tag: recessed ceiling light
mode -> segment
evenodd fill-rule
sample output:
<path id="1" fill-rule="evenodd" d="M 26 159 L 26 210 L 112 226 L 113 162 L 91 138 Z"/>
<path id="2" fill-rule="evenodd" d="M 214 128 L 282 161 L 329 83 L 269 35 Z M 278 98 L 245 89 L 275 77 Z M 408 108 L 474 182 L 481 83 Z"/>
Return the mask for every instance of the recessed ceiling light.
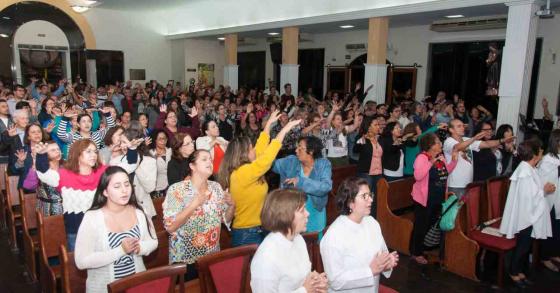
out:
<path id="1" fill-rule="evenodd" d="M 6 34 L 2 34 L 4 33 L 0 34 L 0 37 L 4 38 L 8 38 L 9 36 Z"/>
<path id="2" fill-rule="evenodd" d="M 354 25 L 342 25 L 338 27 L 345 29 L 351 28 L 354 28 Z"/>
<path id="3" fill-rule="evenodd" d="M 95 4 L 99 1 L 95 0 L 82 0 L 83 3 L 88 6 Z"/>
<path id="4" fill-rule="evenodd" d="M 218 37 L 217 39 L 221 41 L 224 41 L 225 39 L 225 37 Z"/>
<path id="5" fill-rule="evenodd" d="M 89 11 L 89 7 L 76 5 L 72 5 L 74 6 L 71 6 L 74 11 L 78 13 L 82 13 L 87 11 L 88 9 Z"/>
<path id="6" fill-rule="evenodd" d="M 458 14 L 460 15 L 449 15 L 444 17 L 449 18 L 451 19 L 454 18 L 462 18 L 466 16 L 462 15 Z"/>
<path id="7" fill-rule="evenodd" d="M 273 36 L 279 35 L 279 33 L 277 32 L 269 32 L 268 35 Z"/>
<path id="8" fill-rule="evenodd" d="M 6 20 L 10 20 L 11 18 L 7 16 L 3 16 L 2 18 Z"/>

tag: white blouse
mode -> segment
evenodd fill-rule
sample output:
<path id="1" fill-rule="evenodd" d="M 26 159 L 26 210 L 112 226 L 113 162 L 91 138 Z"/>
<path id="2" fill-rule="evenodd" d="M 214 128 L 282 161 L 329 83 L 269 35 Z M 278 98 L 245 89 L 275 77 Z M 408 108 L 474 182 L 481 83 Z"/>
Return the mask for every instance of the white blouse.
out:
<path id="1" fill-rule="evenodd" d="M 378 292 L 380 275 L 374 276 L 370 268 L 370 264 L 375 256 L 382 251 L 388 251 L 378 223 L 372 216 L 365 217 L 359 224 L 351 220 L 346 216 L 339 216 L 331 225 L 325 234 L 320 244 L 320 250 L 325 271 L 329 281 L 329 292 L 342 292 L 365 293 Z M 382 273 L 387 278 L 391 276 L 391 271 L 387 271 Z"/>
<path id="2" fill-rule="evenodd" d="M 296 236 L 293 241 L 288 240 L 284 235 L 279 232 L 269 233 L 259 247 L 251 263 L 251 288 L 253 293 L 294 292 L 305 293 L 306 291 L 303 285 L 305 279 L 311 271 L 311 264 L 307 249 L 306 243 L 301 235 Z"/>
<path id="3" fill-rule="evenodd" d="M 544 183 L 549 182 L 555 184 L 556 190 L 553 194 L 549 194 L 545 195 L 547 201 L 550 209 L 555 208 L 555 219 L 560 220 L 560 176 L 559 172 L 560 166 L 560 158 L 552 156 L 551 154 L 548 154 L 543 157 L 538 167 L 538 173 L 540 177 Z"/>

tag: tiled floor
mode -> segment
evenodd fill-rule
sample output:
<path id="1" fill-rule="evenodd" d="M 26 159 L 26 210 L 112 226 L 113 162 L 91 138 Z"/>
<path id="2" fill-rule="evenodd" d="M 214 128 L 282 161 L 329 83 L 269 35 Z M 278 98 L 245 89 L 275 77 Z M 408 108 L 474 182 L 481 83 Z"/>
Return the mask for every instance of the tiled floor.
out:
<path id="1" fill-rule="evenodd" d="M 466 292 L 480 293 L 501 291 L 493 288 L 488 282 L 482 282 L 478 283 L 457 276 L 448 272 L 440 270 L 437 265 L 420 266 L 411 261 L 407 256 L 401 256 L 399 265 L 393 272 L 391 278 L 380 280 L 383 284 L 396 290 L 403 293 L 408 292 Z M 9 249 L 6 231 L 0 232 L 0 293 L 24 293 L 28 292 L 32 293 L 39 292 L 37 284 L 30 284 L 27 280 L 23 273 L 23 259 L 18 253 L 14 253 Z M 507 287 L 500 292 L 510 292 L 560 293 L 560 274 L 556 274 L 540 269 L 539 269 L 531 275 L 536 284 L 531 288 L 524 291 L 518 290 L 512 287 L 510 283 L 506 281 Z M 487 278 L 493 280 L 492 275 Z"/>

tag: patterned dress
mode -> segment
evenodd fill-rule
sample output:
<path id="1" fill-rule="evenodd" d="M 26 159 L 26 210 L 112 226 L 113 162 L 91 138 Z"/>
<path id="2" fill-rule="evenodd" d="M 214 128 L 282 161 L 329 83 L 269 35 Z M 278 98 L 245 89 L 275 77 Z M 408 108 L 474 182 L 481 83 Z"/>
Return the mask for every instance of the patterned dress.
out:
<path id="1" fill-rule="evenodd" d="M 37 209 L 41 212 L 43 216 L 50 216 L 63 214 L 62 198 L 59 191 L 55 188 L 41 182 L 37 189 L 37 198 L 38 196 L 37 205 Z"/>
<path id="2" fill-rule="evenodd" d="M 170 263 L 177 263 L 181 262 L 189 264 L 195 263 L 197 259 L 203 256 L 221 250 L 219 245 L 221 224 L 228 206 L 224 199 L 224 193 L 220 185 L 216 182 L 208 181 L 208 188 L 212 193 L 209 199 L 201 206 L 197 208 L 183 226 L 179 228 L 173 233 L 170 234 L 169 241 L 169 259 Z M 184 180 L 170 186 L 163 204 L 164 220 L 165 227 L 169 227 L 174 221 L 177 215 L 186 207 L 191 204 L 196 195 L 195 191 L 190 180 Z"/>

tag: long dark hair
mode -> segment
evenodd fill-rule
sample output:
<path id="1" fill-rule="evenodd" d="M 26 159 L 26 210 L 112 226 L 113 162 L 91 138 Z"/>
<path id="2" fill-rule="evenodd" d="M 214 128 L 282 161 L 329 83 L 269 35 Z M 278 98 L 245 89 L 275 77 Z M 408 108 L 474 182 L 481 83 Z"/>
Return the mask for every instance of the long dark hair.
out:
<path id="1" fill-rule="evenodd" d="M 101 177 L 96 191 L 93 200 L 92 205 L 89 210 L 94 211 L 103 208 L 107 203 L 107 197 L 103 193 L 108 187 L 110 181 L 113 176 L 118 173 L 124 173 L 129 178 L 128 174 L 122 167 L 116 166 L 109 166 L 104 172 Z M 150 223 L 143 209 L 136 199 L 134 188 L 131 183 L 131 195 L 128 204 L 141 211 L 145 218 L 148 228 L 149 234 L 151 238 L 155 239 L 151 232 L 152 228 L 149 223 Z"/>

